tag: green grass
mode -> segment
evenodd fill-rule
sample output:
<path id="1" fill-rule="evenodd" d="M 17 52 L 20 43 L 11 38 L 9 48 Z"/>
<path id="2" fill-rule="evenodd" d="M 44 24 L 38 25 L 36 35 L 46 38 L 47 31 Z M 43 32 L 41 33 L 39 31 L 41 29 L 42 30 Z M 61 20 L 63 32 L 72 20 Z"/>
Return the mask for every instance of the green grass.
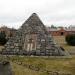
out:
<path id="1" fill-rule="evenodd" d="M 62 59 L 58 58 L 56 60 L 55 58 L 40 58 L 40 57 L 18 57 L 18 56 L 15 56 L 10 58 L 12 60 L 17 62 L 20 62 L 21 61 L 23 64 L 31 64 L 38 67 L 40 67 L 42 69 L 44 68 L 44 69 L 47 69 L 51 71 L 57 71 L 61 73 L 71 73 L 72 75 L 75 75 L 75 60 L 74 59 L 75 59 L 75 56 L 73 56 L 73 58 L 62 58 Z M 22 66 L 19 66 L 19 65 L 12 63 L 13 64 L 13 71 L 14 71 L 15 75 L 19 75 L 17 73 L 21 71 L 22 72 L 22 69 L 21 68 L 24 68 L 23 70 L 27 73 L 28 72 L 31 73 L 31 75 L 33 75 L 33 73 L 36 73 L 35 75 L 40 75 L 40 72 L 37 73 L 36 71 L 33 70 L 30 71 L 31 70 Z M 26 71 L 24 69 L 28 70 L 28 71 Z M 41 73 L 41 75 L 45 75 Z M 26 74 L 26 75 L 29 75 L 29 74 Z M 23 73 L 22 75 L 24 75 Z M 20 67 L 22 67 L 20 68 Z M 19 71 L 19 70 L 21 70 Z M 19 69 L 19 70 L 18 69 Z M 31 73 L 32 72 L 32 73 Z"/>
<path id="2" fill-rule="evenodd" d="M 18 65 L 14 63 L 10 63 L 12 64 L 13 71 L 15 75 L 42 75 L 44 74 L 33 70 L 27 69 L 29 68 L 25 68 L 22 66 Z"/>

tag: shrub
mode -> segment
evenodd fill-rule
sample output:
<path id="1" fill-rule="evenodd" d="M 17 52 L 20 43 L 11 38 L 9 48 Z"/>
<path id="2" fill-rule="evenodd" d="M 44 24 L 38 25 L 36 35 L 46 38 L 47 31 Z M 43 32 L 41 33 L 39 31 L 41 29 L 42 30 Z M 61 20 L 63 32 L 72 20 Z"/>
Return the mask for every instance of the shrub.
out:
<path id="1" fill-rule="evenodd" d="M 4 32 L 1 32 L 0 35 L 0 45 L 4 45 L 7 41 L 6 36 Z"/>
<path id="2" fill-rule="evenodd" d="M 68 45 L 70 45 L 75 46 L 75 34 L 68 34 L 65 38 L 66 41 Z"/>

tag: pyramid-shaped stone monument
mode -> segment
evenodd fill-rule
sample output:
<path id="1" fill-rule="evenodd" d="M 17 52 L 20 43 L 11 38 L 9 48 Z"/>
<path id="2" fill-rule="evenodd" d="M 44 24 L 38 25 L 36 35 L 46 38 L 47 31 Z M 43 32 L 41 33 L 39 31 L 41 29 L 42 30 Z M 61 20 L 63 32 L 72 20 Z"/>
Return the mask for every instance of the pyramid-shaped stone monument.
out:
<path id="1" fill-rule="evenodd" d="M 36 13 L 33 13 L 25 22 L 21 27 L 22 28 L 19 28 L 14 36 L 15 37 L 10 38 L 8 42 L 7 42 L 3 51 L 2 50 L 2 54 L 8 55 L 6 54 L 11 55 L 18 55 L 16 54 L 21 55 L 28 55 L 43 56 L 65 56 L 65 51 L 61 48 L 59 47 L 55 44 L 54 43 L 52 37 L 48 33 L 45 26 L 41 21 Z"/>

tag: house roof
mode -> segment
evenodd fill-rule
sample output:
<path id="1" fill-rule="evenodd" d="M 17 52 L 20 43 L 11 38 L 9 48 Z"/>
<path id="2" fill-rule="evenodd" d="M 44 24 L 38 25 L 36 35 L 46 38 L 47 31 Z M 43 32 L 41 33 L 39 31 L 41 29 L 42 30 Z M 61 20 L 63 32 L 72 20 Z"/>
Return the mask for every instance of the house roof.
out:
<path id="1" fill-rule="evenodd" d="M 47 27 L 47 31 L 61 31 L 59 30 L 68 31 L 75 31 L 75 28 L 64 28 L 66 27 L 60 28 L 53 28 Z"/>

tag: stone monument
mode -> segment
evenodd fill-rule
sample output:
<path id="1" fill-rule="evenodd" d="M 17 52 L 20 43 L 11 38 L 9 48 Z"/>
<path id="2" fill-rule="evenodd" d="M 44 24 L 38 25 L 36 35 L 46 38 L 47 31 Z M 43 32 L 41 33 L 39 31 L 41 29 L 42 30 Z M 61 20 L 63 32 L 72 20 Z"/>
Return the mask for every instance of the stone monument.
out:
<path id="1" fill-rule="evenodd" d="M 59 47 L 53 42 L 53 38 L 48 33 L 45 26 L 40 19 L 36 13 L 33 13 L 23 24 L 23 25 L 17 30 L 15 35 L 9 39 L 9 40 L 5 45 L 5 47 L 3 51 L 2 49 L 2 54 L 8 55 L 6 54 L 11 55 L 27 55 L 42 56 L 65 56 L 66 55 L 64 50 L 60 47 Z"/>

